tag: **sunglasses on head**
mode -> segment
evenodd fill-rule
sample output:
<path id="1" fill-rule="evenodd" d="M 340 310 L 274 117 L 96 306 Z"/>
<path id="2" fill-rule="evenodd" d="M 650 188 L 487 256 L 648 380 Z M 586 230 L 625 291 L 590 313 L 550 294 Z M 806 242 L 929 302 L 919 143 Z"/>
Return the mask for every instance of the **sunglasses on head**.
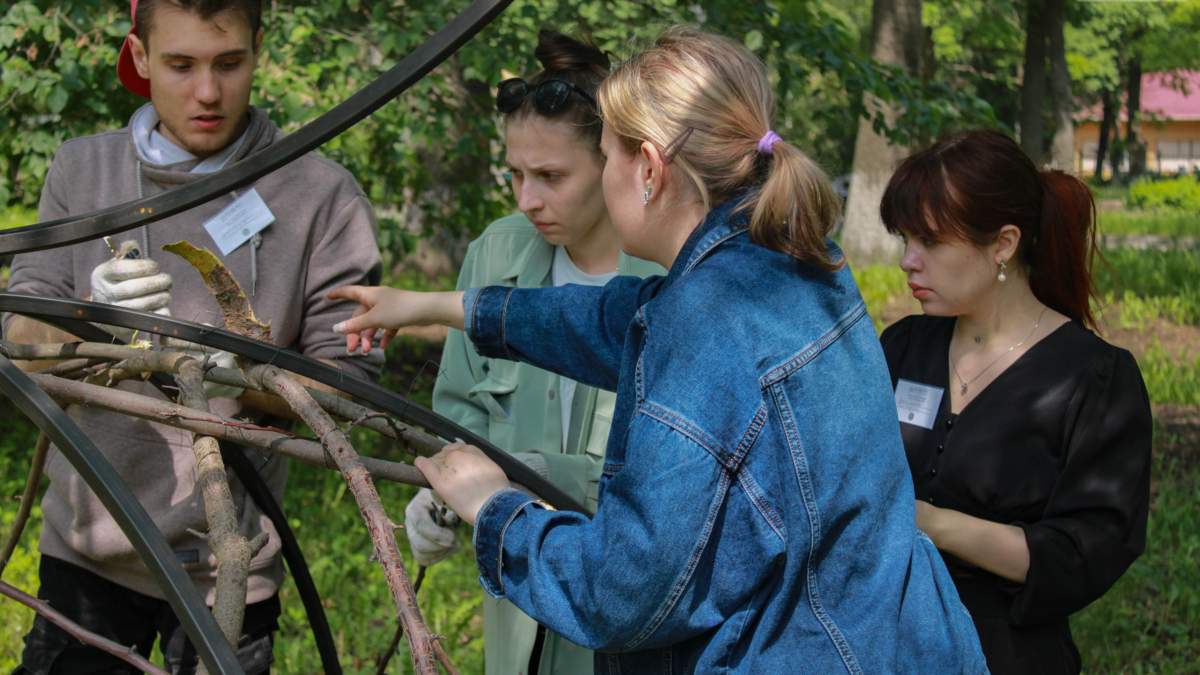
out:
<path id="1" fill-rule="evenodd" d="M 557 79 L 545 80 L 534 87 L 521 78 L 512 78 L 499 83 L 496 104 L 497 110 L 502 113 L 511 113 L 519 108 L 528 94 L 532 91 L 534 98 L 534 107 L 537 112 L 547 115 L 555 113 L 565 105 L 571 93 L 575 92 L 593 106 L 598 107 L 596 101 L 578 86 L 570 82 Z"/>

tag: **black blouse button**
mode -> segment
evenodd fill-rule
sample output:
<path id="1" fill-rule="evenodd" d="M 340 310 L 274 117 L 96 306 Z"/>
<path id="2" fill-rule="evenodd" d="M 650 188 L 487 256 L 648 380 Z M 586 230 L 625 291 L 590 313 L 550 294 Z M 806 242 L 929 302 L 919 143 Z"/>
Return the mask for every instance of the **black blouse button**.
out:
<path id="1" fill-rule="evenodd" d="M 934 498 L 931 496 L 927 498 L 927 501 L 931 504 L 935 503 L 934 502 Z"/>
<path id="2" fill-rule="evenodd" d="M 940 454 L 944 452 L 944 445 L 938 445 L 936 451 Z"/>
<path id="3" fill-rule="evenodd" d="M 952 428 L 954 424 L 954 420 L 952 419 L 947 419 L 945 422 L 945 426 L 948 430 Z"/>
<path id="4" fill-rule="evenodd" d="M 935 477 L 936 475 L 937 477 L 938 472 L 937 468 L 932 468 L 930 471 L 930 475 Z"/>

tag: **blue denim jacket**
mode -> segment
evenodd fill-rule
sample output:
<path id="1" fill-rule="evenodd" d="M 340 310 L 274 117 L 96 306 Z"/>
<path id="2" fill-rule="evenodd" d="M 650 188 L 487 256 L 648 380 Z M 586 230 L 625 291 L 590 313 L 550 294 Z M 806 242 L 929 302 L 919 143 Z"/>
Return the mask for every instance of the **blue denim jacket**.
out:
<path id="1" fill-rule="evenodd" d="M 475 530 L 477 561 L 485 591 L 513 602 L 537 620 L 582 646 L 596 650 L 597 673 L 987 673 L 975 629 L 932 542 L 914 527 L 914 493 L 902 445 L 893 394 L 880 343 L 848 268 L 830 274 L 752 243 L 743 224 L 731 221 L 733 199 L 713 210 L 687 241 L 667 277 L 618 277 L 603 288 L 572 286 L 540 289 L 482 288 L 465 295 L 466 332 L 484 356 L 529 362 L 587 384 L 619 392 L 595 517 L 552 511 L 514 489 L 499 492 L 480 509 Z"/>

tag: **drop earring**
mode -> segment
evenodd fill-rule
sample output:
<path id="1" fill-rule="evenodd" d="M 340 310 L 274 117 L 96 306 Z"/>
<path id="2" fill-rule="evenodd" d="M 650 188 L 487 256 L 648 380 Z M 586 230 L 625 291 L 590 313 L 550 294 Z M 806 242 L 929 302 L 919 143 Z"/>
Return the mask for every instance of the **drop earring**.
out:
<path id="1" fill-rule="evenodd" d="M 1000 272 L 998 276 L 998 281 L 1003 282 L 1007 279 L 1005 271 L 1006 269 L 1006 262 L 1002 259 L 999 264 L 1000 264 Z"/>
<path id="2" fill-rule="evenodd" d="M 651 197 L 653 188 L 647 185 L 644 195 L 644 205 L 648 205 Z"/>

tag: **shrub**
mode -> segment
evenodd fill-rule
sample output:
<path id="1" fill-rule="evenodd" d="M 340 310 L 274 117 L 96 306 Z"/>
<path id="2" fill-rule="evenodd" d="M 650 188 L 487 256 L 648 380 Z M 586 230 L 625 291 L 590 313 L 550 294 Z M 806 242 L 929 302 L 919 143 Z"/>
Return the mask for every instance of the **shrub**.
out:
<path id="1" fill-rule="evenodd" d="M 1181 211 L 1193 214 L 1200 214 L 1200 182 L 1195 175 L 1184 175 L 1176 178 L 1156 181 L 1143 180 L 1132 186 L 1129 193 L 1129 204 L 1142 209 L 1166 211 Z"/>

